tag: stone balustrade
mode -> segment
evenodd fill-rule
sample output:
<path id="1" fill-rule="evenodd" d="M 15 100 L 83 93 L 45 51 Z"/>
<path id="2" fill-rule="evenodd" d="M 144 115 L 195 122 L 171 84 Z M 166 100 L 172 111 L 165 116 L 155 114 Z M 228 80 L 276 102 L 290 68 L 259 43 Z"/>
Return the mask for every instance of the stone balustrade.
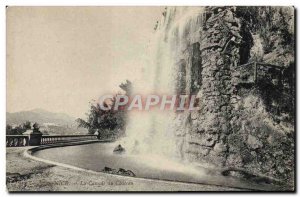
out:
<path id="1" fill-rule="evenodd" d="M 52 144 L 66 142 L 80 141 L 89 140 L 97 140 L 97 135 L 50 135 L 48 136 L 42 136 L 41 141 L 41 145 L 48 144 Z"/>
<path id="2" fill-rule="evenodd" d="M 31 134 L 29 135 L 6 135 L 6 147 L 11 147 L 30 146 L 41 145 L 68 142 L 80 141 L 93 140 L 97 140 L 97 135 L 48 135 L 43 135 Z"/>
<path id="3" fill-rule="evenodd" d="M 6 147 L 13 147 L 28 146 L 29 144 L 29 135 L 6 135 Z"/>

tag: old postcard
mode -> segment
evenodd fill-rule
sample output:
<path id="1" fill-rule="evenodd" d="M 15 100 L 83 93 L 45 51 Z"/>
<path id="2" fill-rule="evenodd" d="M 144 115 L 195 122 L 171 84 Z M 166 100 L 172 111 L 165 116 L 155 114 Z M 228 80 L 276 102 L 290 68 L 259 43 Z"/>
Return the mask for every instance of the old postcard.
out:
<path id="1" fill-rule="evenodd" d="M 295 98 L 296 94 L 295 51 L 295 7 L 231 6 L 205 7 L 58 7 L 7 6 L 6 10 L 7 74 L 6 149 L 6 183 L 8 192 L 60 192 L 67 191 L 71 192 L 138 191 L 148 192 L 169 191 L 295 191 Z"/>

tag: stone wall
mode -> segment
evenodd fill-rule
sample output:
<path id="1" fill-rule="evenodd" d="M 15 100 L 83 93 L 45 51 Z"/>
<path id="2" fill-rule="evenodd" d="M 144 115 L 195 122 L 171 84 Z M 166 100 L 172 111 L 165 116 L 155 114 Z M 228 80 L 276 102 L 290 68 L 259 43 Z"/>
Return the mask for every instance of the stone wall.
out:
<path id="1" fill-rule="evenodd" d="M 202 73 L 201 71 L 202 81 L 201 87 L 202 95 L 201 100 L 202 108 L 199 114 L 194 114 L 191 118 L 191 129 L 187 135 L 185 150 L 182 150 L 195 160 L 201 159 L 203 162 L 212 163 L 217 166 L 224 166 L 226 161 L 227 141 L 227 135 L 229 134 L 231 125 L 229 124 L 231 116 L 232 107 L 230 103 L 233 95 L 234 87 L 232 84 L 232 74 L 231 70 L 235 68 L 238 63 L 239 57 L 239 44 L 241 36 L 239 35 L 240 27 L 240 21 L 234 15 L 234 9 L 230 8 L 212 8 L 210 7 L 206 9 L 206 20 L 202 31 L 200 47 L 201 60 Z"/>

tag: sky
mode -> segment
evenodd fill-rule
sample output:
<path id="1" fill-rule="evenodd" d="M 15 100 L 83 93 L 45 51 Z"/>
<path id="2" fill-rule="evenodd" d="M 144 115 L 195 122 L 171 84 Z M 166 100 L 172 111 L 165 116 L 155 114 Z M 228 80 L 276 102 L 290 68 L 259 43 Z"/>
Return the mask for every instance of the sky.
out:
<path id="1" fill-rule="evenodd" d="M 118 91 L 118 85 L 127 79 L 134 81 L 142 70 L 145 63 L 144 59 L 147 54 L 147 46 L 153 34 L 156 21 L 161 18 L 164 7 L 7 7 L 7 15 L 7 113 L 40 108 L 53 112 L 63 112 L 75 117 L 84 117 L 89 108 L 89 102 L 94 99 L 98 99 L 101 95 Z"/>

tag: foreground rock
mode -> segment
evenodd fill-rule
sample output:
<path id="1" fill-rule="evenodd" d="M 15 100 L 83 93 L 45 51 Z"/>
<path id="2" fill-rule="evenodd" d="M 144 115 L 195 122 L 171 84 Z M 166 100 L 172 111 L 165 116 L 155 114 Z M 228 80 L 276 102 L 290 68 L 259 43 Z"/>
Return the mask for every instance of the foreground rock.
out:
<path id="1" fill-rule="evenodd" d="M 112 151 L 115 153 L 116 153 L 120 154 L 125 152 L 125 150 L 120 144 Z"/>
<path id="2" fill-rule="evenodd" d="M 106 167 L 101 171 L 103 172 L 112 174 L 116 174 L 120 175 L 127 176 L 135 177 L 136 175 L 130 170 L 126 170 L 122 168 L 120 168 L 117 170 L 118 169 L 114 169 L 107 167 Z"/>

